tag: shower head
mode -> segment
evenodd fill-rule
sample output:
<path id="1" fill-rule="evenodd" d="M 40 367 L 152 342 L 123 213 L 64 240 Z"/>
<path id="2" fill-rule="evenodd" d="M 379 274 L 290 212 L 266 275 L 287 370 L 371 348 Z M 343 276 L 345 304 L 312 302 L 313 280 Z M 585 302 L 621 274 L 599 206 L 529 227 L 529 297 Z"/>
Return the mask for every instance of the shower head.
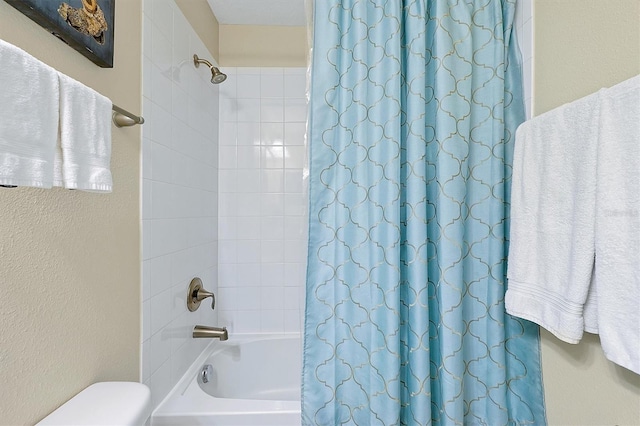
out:
<path id="1" fill-rule="evenodd" d="M 202 63 L 209 67 L 212 74 L 211 83 L 215 84 L 219 84 L 225 81 L 227 77 L 227 75 L 223 73 L 216 67 L 210 62 L 204 59 L 200 59 L 195 53 L 193 57 L 195 68 L 199 67 L 199 64 Z"/>

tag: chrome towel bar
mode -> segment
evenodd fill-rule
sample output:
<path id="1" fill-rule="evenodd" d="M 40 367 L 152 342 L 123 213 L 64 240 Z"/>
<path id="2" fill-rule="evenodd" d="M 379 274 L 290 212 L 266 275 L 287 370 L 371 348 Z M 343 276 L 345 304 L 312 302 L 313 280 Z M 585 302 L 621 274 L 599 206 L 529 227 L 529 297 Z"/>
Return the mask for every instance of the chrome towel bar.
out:
<path id="1" fill-rule="evenodd" d="M 132 126 L 138 124 L 143 124 L 145 121 L 143 117 L 135 115 L 113 104 L 112 108 L 113 112 L 112 118 L 113 122 L 116 127 L 125 127 Z"/>

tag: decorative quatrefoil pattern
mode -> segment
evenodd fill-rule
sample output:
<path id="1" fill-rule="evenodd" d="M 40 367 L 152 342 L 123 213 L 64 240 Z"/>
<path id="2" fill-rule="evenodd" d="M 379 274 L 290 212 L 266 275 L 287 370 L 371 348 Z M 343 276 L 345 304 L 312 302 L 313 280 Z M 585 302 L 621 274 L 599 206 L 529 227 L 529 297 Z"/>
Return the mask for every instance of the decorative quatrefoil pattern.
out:
<path id="1" fill-rule="evenodd" d="M 310 225 L 303 382 L 303 423 L 307 425 L 539 425 L 545 423 L 536 326 L 505 315 L 504 304 L 511 162 L 514 130 L 524 117 L 516 43 L 511 38 L 514 0 L 315 0 L 314 10 L 314 41 L 310 111 Z"/>

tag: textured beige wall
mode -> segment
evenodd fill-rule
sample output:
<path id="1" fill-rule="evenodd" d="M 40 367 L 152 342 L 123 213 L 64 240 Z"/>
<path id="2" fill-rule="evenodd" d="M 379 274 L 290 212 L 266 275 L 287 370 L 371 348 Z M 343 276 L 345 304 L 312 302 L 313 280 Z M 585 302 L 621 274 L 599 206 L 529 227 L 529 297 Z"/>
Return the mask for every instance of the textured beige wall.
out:
<path id="1" fill-rule="evenodd" d="M 220 65 L 230 67 L 303 67 L 307 65 L 308 46 L 307 41 L 307 31 L 305 27 L 283 26 L 224 25 L 220 25 Z"/>
<path id="2" fill-rule="evenodd" d="M 114 192 L 108 195 L 58 189 L 45 190 L 32 188 L 0 189 L 0 425 L 28 424 L 36 422 L 96 380 L 139 380 L 140 307 L 139 167 L 140 127 L 120 129 L 113 127 L 112 165 Z M 0 1 L 0 38 L 19 46 L 50 65 L 107 95 L 118 105 L 133 112 L 140 112 L 141 105 L 141 0 L 129 0 L 116 2 L 115 64 L 113 69 L 101 69 L 34 23 L 4 1 Z"/>
<path id="3" fill-rule="evenodd" d="M 640 73 L 640 0 L 535 0 L 535 90 L 535 113 L 540 114 L 553 108 L 617 83 Z M 545 390 L 549 425 L 640 425 L 640 376 L 605 360 L 597 336 L 586 334 L 579 345 L 570 345 L 562 342 L 546 332 L 542 332 L 542 352 Z"/>
<path id="4" fill-rule="evenodd" d="M 197 34 L 211 53 L 215 61 L 220 65 L 219 36 L 219 24 L 208 3 L 207 0 L 174 0 Z"/>

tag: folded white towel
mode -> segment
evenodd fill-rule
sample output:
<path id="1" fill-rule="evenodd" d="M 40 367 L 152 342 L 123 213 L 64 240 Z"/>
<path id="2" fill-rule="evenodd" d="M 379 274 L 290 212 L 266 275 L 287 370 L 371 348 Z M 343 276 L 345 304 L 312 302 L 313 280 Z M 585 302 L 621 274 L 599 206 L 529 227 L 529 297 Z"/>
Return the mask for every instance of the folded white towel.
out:
<path id="1" fill-rule="evenodd" d="M 581 339 L 584 329 L 583 306 L 587 298 L 593 268 L 596 182 L 596 164 L 599 112 L 599 92 L 579 100 L 562 106 L 522 124 L 517 130 L 514 155 L 511 208 L 511 232 L 508 269 L 508 288 L 505 300 L 506 310 L 511 314 L 536 322 L 566 342 L 576 343 Z"/>
<path id="2" fill-rule="evenodd" d="M 111 149 L 111 124 L 112 102 L 106 97 L 77 81 L 59 72 L 60 90 L 60 148 L 58 152 L 55 184 L 70 189 L 76 189 L 99 192 L 112 192 L 112 177 L 110 169 Z"/>
<path id="3" fill-rule="evenodd" d="M 0 39 L 0 185 L 31 186 L 45 188 L 51 188 L 53 181 L 54 153 L 58 131 L 59 85 L 56 71 L 17 47 Z"/>
<path id="4" fill-rule="evenodd" d="M 604 91 L 601 95 L 599 140 L 598 144 L 595 245 L 595 264 L 594 275 L 596 324 L 591 320 L 587 321 L 585 330 L 599 333 L 603 349 L 608 359 L 633 371 L 640 374 L 640 75 Z M 586 310 L 593 302 L 588 300 Z"/>

